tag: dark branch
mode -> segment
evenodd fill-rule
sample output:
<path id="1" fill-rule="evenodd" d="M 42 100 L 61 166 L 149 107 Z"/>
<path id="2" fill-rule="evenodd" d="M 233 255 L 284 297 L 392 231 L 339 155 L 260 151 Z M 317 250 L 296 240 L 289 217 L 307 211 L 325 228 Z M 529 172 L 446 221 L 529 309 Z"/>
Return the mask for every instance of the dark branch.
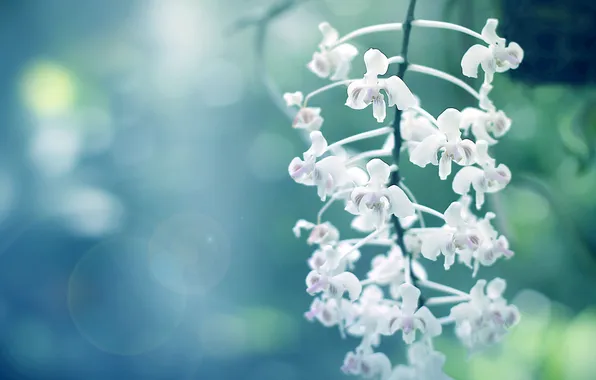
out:
<path id="1" fill-rule="evenodd" d="M 398 69 L 397 76 L 403 79 L 405 75 L 408 65 L 408 53 L 412 26 L 411 24 L 414 19 L 414 13 L 416 4 L 416 0 L 410 0 L 405 21 L 403 25 L 403 37 L 401 55 L 404 59 L 403 63 L 399 64 Z M 393 157 L 394 163 L 399 166 L 400 156 L 403 140 L 401 135 L 400 124 L 402 116 L 402 111 L 396 108 L 395 117 L 393 123 L 395 145 L 394 143 Z M 392 221 L 397 237 L 397 243 L 404 255 L 408 255 L 404 242 L 404 235 L 405 231 L 397 217 L 393 214 Z M 392 173 L 391 180 L 391 185 L 399 186 L 401 179 L 399 169 Z M 413 284 L 416 285 L 417 278 L 412 272 L 411 259 L 410 262 L 410 272 Z"/>

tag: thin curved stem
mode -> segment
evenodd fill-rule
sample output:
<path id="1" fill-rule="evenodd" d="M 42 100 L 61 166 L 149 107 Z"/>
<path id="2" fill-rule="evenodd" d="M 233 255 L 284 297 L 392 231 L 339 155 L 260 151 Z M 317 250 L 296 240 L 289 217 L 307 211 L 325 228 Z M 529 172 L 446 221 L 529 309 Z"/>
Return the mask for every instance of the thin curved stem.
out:
<path id="1" fill-rule="evenodd" d="M 450 23 L 441 21 L 427 20 L 415 20 L 410 24 L 413 26 L 429 28 L 434 28 L 452 30 L 464 33 L 481 40 L 484 42 L 485 41 L 482 35 L 470 29 L 457 24 Z"/>
<path id="2" fill-rule="evenodd" d="M 379 32 L 390 31 L 400 31 L 403 27 L 402 23 L 388 23 L 386 24 L 382 24 L 369 26 L 358 29 L 351 32 L 340 38 L 333 46 L 337 46 L 341 44 L 351 40 L 357 37 L 365 35 Z"/>
<path id="3" fill-rule="evenodd" d="M 444 296 L 440 297 L 429 297 L 425 303 L 426 307 L 427 306 L 451 304 L 456 303 L 465 302 L 470 300 L 469 296 L 466 297 L 462 296 Z"/>
<path id="4" fill-rule="evenodd" d="M 357 79 L 346 79 L 348 80 L 337 81 L 322 87 L 318 89 L 313 91 L 306 95 L 303 103 L 303 107 L 306 107 L 309 100 L 313 97 L 317 95 L 325 92 L 334 88 L 339 87 L 344 85 L 348 85 L 352 82 L 356 80 Z"/>
<path id="5" fill-rule="evenodd" d="M 439 78 L 445 80 L 454 84 L 460 87 L 469 93 L 477 99 L 480 100 L 480 94 L 469 85 L 462 80 L 449 74 L 439 70 L 429 67 L 421 65 L 414 64 L 410 64 L 407 69 L 409 71 L 425 74 Z"/>
<path id="6" fill-rule="evenodd" d="M 415 111 L 420 114 L 420 115 L 425 117 L 430 121 L 436 126 L 438 127 L 438 124 L 437 119 L 428 112 L 422 108 L 420 107 L 411 107 L 410 109 Z"/>
<path id="7" fill-rule="evenodd" d="M 368 235 L 353 246 L 347 251 L 342 255 L 341 259 L 345 258 L 350 254 L 365 245 L 369 242 L 373 240 L 379 235 L 387 230 L 389 226 L 387 225 L 382 226 L 384 227 L 379 228 L 375 231 Z"/>
<path id="8" fill-rule="evenodd" d="M 371 245 L 388 246 L 392 246 L 396 243 L 392 240 L 388 239 L 377 239 L 375 240 L 369 241 L 365 244 L 367 245 Z M 352 239 L 340 240 L 337 244 L 344 243 L 351 244 L 355 244 L 361 241 L 363 239 L 355 238 L 357 239 Z"/>
<path id="9" fill-rule="evenodd" d="M 360 133 L 346 138 L 338 141 L 332 144 L 327 147 L 326 151 L 331 151 L 335 148 L 346 144 L 362 140 L 379 136 L 385 135 L 391 133 L 394 129 L 391 127 L 383 127 L 377 129 Z"/>
<path id="10" fill-rule="evenodd" d="M 450 324 L 455 322 L 455 320 L 454 318 L 450 316 L 448 316 L 444 317 L 438 318 L 439 323 L 442 325 Z"/>
<path id="11" fill-rule="evenodd" d="M 441 213 L 429 207 L 414 203 L 413 204 L 414 208 L 421 211 L 435 216 L 443 220 L 445 219 L 445 216 Z"/>
<path id="12" fill-rule="evenodd" d="M 469 294 L 454 288 L 427 280 L 419 280 L 418 283 L 419 286 L 450 294 L 463 297 L 469 297 Z"/>
<path id="13" fill-rule="evenodd" d="M 346 166 L 352 165 L 357 162 L 364 159 L 371 158 L 390 156 L 392 156 L 392 152 L 391 150 L 383 149 L 380 149 L 376 150 L 366 151 L 353 156 L 347 161 L 346 162 Z"/>
<path id="14" fill-rule="evenodd" d="M 343 196 L 352 192 L 352 188 L 348 190 L 342 190 L 335 193 L 333 195 L 320 210 L 318 214 L 317 215 L 317 224 L 321 224 L 322 217 L 324 213 L 334 202 Z"/>

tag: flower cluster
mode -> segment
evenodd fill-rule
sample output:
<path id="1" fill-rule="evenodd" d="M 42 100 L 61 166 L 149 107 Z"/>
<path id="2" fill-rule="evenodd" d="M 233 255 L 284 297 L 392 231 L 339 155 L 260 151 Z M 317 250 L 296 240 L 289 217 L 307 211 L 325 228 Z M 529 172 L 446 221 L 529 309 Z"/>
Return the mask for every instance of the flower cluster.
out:
<path id="1" fill-rule="evenodd" d="M 469 267 L 474 278 L 482 266 L 492 266 L 498 259 L 513 257 L 507 238 L 499 234 L 490 222 L 496 217 L 492 211 L 478 217 L 474 210 L 482 209 L 486 195 L 505 189 L 511 179 L 510 169 L 490 156 L 490 149 L 511 128 L 511 120 L 492 103 L 490 96 L 494 74 L 517 68 L 523 59 L 523 50 L 515 43 L 508 44 L 496 34 L 497 20 L 489 19 L 481 34 L 457 25 L 425 20 L 408 20 L 410 25 L 458 30 L 482 39 L 483 44 L 473 45 L 460 61 L 464 76 L 477 77 L 479 67 L 484 71 L 484 81 L 478 92 L 459 79 L 438 70 L 407 63 L 399 56 L 389 58 L 377 49 L 368 49 L 363 57 L 366 70 L 361 78 L 347 79 L 352 61 L 358 54 L 357 49 L 346 41 L 364 34 L 383 31 L 405 31 L 402 24 L 384 24 L 355 31 L 342 38 L 327 22 L 319 25 L 324 38 L 307 67 L 318 76 L 336 81 L 306 95 L 300 92 L 286 93 L 284 99 L 289 107 L 299 107 L 293 127 L 310 131 L 311 145 L 302 156 L 294 158 L 289 165 L 289 176 L 299 184 L 316 187 L 318 196 L 325 203 L 314 222 L 299 220 L 292 231 L 299 238 L 304 230 L 309 231 L 307 243 L 315 248 L 308 262 L 310 270 L 306 277 L 306 292 L 315 297 L 304 317 L 328 327 L 336 326 L 342 335 L 355 337 L 362 342 L 347 354 L 341 369 L 344 373 L 383 380 L 449 380 L 442 370 L 446 357 L 433 348 L 433 338 L 441 335 L 445 325 L 454 324 L 456 336 L 471 351 L 476 351 L 499 341 L 519 319 L 518 310 L 504 299 L 505 281 L 498 278 L 491 281 L 479 280 L 469 293 L 429 280 L 423 264 L 427 260 L 436 260 L 442 255 L 446 271 L 457 263 Z M 371 129 L 329 145 L 322 132 L 321 108 L 307 107 L 305 103 L 319 93 L 347 85 L 345 106 L 360 111 L 372 104 L 373 118 L 380 124 L 387 118 L 387 108 L 396 108 L 399 119 L 390 127 Z M 461 110 L 447 108 L 436 118 L 422 108 L 418 99 L 400 76 L 383 77 L 394 63 L 407 66 L 399 72 L 415 71 L 452 82 L 475 96 L 478 105 Z M 452 179 L 452 188 L 458 198 L 442 213 L 417 203 L 413 195 L 394 172 L 398 170 L 398 162 L 384 162 L 383 157 L 398 157 L 401 150 L 407 153 L 410 162 L 418 167 L 437 166 L 440 180 Z M 351 228 L 364 236 L 342 240 L 339 230 L 329 221 L 323 221 L 325 210 L 339 202 L 353 218 Z M 408 347 L 407 364 L 393 366 L 387 356 L 377 350 L 383 337 L 398 335 Z M 350 155 L 343 146 L 360 140 L 385 136 L 382 148 Z M 359 261 L 367 260 L 360 250 L 364 246 L 376 247 L 378 254 L 370 259 L 370 269 L 362 280 L 352 272 Z M 440 317 L 431 310 L 431 306 L 453 304 L 448 315 Z M 440 226 L 426 227 L 424 212 L 442 220 Z M 422 294 L 422 289 L 448 294 L 432 297 Z"/>

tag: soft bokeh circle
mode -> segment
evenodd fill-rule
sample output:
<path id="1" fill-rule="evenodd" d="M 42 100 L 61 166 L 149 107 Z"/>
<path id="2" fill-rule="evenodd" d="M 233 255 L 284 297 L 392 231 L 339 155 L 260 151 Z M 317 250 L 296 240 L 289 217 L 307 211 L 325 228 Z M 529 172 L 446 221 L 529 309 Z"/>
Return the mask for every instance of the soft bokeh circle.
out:
<path id="1" fill-rule="evenodd" d="M 204 294 L 222 281 L 228 269 L 230 260 L 230 243 L 228 237 L 219 223 L 210 216 L 199 213 L 187 212 L 174 215 L 161 223 L 155 230 L 149 243 L 149 261 L 152 275 L 163 285 L 169 289 L 182 294 Z"/>
<path id="2" fill-rule="evenodd" d="M 165 288 L 151 276 L 147 260 L 147 241 L 121 238 L 115 238 L 97 245 L 85 254 L 76 265 L 70 277 L 68 289 L 68 304 L 72 319 L 80 332 L 87 340 L 100 349 L 110 353 L 124 355 L 136 355 L 158 347 L 167 340 L 180 323 L 186 310 L 186 297 Z"/>

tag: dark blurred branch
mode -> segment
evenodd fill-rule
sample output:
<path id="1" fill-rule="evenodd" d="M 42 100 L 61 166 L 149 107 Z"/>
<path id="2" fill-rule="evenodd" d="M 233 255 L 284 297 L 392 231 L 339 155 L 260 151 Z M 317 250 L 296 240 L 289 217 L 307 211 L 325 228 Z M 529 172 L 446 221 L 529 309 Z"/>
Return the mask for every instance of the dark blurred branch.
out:
<path id="1" fill-rule="evenodd" d="M 403 25 L 403 38 L 402 42 L 401 55 L 404 61 L 398 67 L 397 77 L 404 79 L 408 64 L 408 54 L 411 30 L 412 26 L 411 24 L 414 19 L 414 13 L 417 0 L 410 0 L 405 21 Z M 401 180 L 399 166 L 400 156 L 403 140 L 400 127 L 402 114 L 402 111 L 396 107 L 395 117 L 393 122 L 394 134 L 394 142 L 393 159 L 398 168 L 392 173 L 390 185 L 394 185 L 399 186 Z M 404 241 L 404 235 L 405 231 L 398 218 L 393 214 L 391 218 L 396 234 L 396 241 L 404 255 L 408 255 Z M 409 270 L 412 280 L 414 286 L 418 279 L 414 274 L 412 270 L 412 261 L 410 256 L 409 264 L 410 266 Z M 422 298 L 418 301 L 422 303 L 424 302 Z"/>
<path id="2" fill-rule="evenodd" d="M 267 91 L 268 95 L 279 110 L 292 122 L 297 112 L 294 109 L 288 108 L 283 100 L 283 93 L 272 79 L 267 68 L 265 56 L 266 43 L 266 39 L 269 27 L 272 22 L 281 15 L 301 4 L 310 0 L 283 0 L 271 6 L 263 15 L 247 16 L 235 22 L 228 30 L 229 35 L 253 26 L 256 28 L 255 44 L 256 64 L 257 76 Z"/>

